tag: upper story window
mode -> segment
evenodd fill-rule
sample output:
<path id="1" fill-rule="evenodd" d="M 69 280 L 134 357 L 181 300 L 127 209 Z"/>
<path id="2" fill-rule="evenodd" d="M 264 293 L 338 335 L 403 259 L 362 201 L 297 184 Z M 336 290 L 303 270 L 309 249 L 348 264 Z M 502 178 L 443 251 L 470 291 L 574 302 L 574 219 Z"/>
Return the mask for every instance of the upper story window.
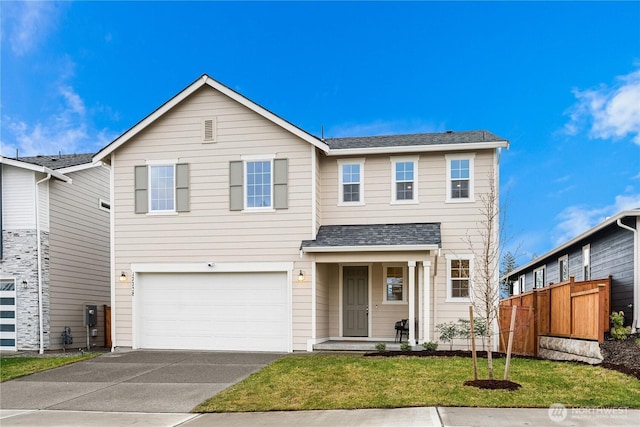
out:
<path id="1" fill-rule="evenodd" d="M 558 259 L 559 279 L 560 282 L 563 282 L 569 280 L 569 274 L 568 255 L 564 255 Z"/>
<path id="2" fill-rule="evenodd" d="M 339 205 L 364 205 L 364 159 L 347 159 L 345 160 L 338 160 L 339 180 Z"/>
<path id="3" fill-rule="evenodd" d="M 265 161 L 246 161 L 246 209 L 261 208 L 272 208 L 272 160 Z"/>
<path id="4" fill-rule="evenodd" d="M 472 270 L 473 266 L 472 255 L 465 255 L 457 256 L 447 255 L 447 301 L 452 302 L 466 302 L 470 300 Z"/>
<path id="5" fill-rule="evenodd" d="M 473 180 L 474 172 L 474 154 L 465 154 L 463 155 L 446 155 L 447 171 L 447 190 L 446 202 L 467 202 L 474 201 L 474 184 Z"/>
<path id="6" fill-rule="evenodd" d="M 385 265 L 384 268 L 385 287 L 384 292 L 384 298 L 383 302 L 388 303 L 406 303 L 407 299 L 405 287 L 406 281 L 406 268 L 401 265 Z"/>
<path id="7" fill-rule="evenodd" d="M 175 212 L 175 165 L 149 165 L 149 212 Z"/>
<path id="8" fill-rule="evenodd" d="M 512 294 L 514 295 L 518 295 L 524 292 L 525 288 L 525 275 L 520 275 L 517 280 L 513 285 Z"/>
<path id="9" fill-rule="evenodd" d="M 418 157 L 411 158 L 401 157 L 395 158 L 391 157 L 392 169 L 392 203 L 417 203 L 417 189 Z"/>
<path id="10" fill-rule="evenodd" d="M 590 259 L 590 245 L 585 245 L 583 248 L 582 252 L 583 256 L 583 280 L 587 281 L 591 280 Z"/>
<path id="11" fill-rule="evenodd" d="M 535 270 L 534 271 L 534 288 L 540 288 L 544 287 L 545 279 L 545 267 L 541 267 Z"/>
<path id="12" fill-rule="evenodd" d="M 288 159 L 278 159 L 273 155 L 241 156 L 241 160 L 231 161 L 229 165 L 229 209 L 233 211 L 262 212 L 288 208 Z"/>
<path id="13" fill-rule="evenodd" d="M 181 162 L 164 160 L 166 161 L 147 161 L 147 165 L 135 166 L 134 171 L 135 213 L 166 213 L 185 212 L 189 211 L 189 165 Z"/>

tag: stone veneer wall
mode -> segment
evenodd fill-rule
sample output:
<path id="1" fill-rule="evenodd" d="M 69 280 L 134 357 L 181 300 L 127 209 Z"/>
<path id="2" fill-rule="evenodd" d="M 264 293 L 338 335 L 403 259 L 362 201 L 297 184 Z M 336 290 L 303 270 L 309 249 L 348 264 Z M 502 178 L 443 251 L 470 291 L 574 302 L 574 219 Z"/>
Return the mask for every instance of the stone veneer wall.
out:
<path id="1" fill-rule="evenodd" d="M 540 336 L 540 343 L 539 356 L 546 359 L 556 360 L 585 362 L 593 365 L 602 363 L 603 359 L 598 341 L 590 341 L 556 337 Z"/>
<path id="2" fill-rule="evenodd" d="M 13 277 L 16 282 L 16 322 L 17 340 L 16 345 L 18 350 L 39 350 L 38 288 L 37 259 L 37 242 L 35 229 L 26 229 L 24 230 L 3 230 L 3 258 L 0 262 L 0 267 L 3 277 Z M 49 294 L 49 232 L 41 232 L 42 258 L 44 348 L 48 349 L 50 344 L 49 315 L 50 311 Z M 22 284 L 26 280 L 26 286 Z"/>

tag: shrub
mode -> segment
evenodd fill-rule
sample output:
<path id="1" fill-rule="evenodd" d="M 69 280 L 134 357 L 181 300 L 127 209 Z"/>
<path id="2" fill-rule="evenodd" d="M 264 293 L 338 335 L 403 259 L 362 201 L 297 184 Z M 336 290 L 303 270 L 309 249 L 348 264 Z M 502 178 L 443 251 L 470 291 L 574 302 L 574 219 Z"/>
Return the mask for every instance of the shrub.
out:
<path id="1" fill-rule="evenodd" d="M 425 350 L 429 351 L 433 351 L 437 350 L 438 344 L 434 342 L 428 341 L 430 342 L 424 342 L 422 345 Z"/>
<path id="2" fill-rule="evenodd" d="M 610 316 L 612 327 L 610 333 L 613 338 L 619 340 L 625 340 L 631 331 L 631 326 L 624 327 L 624 314 L 623 310 L 618 312 L 613 312 Z"/>
<path id="3" fill-rule="evenodd" d="M 408 342 L 402 342 L 400 346 L 400 349 L 403 351 L 411 351 L 412 349 L 412 347 L 410 343 Z"/>
<path id="4" fill-rule="evenodd" d="M 386 344 L 384 343 L 377 343 L 375 346 L 376 349 L 380 352 L 385 352 L 386 350 Z"/>
<path id="5" fill-rule="evenodd" d="M 443 323 L 436 325 L 436 329 L 439 334 L 439 340 L 445 342 L 450 342 L 450 350 L 452 350 L 453 345 L 453 341 L 458 335 L 458 327 L 455 322 L 446 322 L 448 323 Z"/>

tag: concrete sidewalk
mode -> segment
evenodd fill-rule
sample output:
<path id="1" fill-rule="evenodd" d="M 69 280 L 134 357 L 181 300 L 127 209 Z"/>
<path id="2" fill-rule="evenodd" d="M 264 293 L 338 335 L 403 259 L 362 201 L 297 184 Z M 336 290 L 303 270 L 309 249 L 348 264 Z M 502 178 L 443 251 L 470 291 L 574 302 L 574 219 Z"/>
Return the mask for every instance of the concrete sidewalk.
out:
<path id="1" fill-rule="evenodd" d="M 494 427 L 570 426 L 581 427 L 637 427 L 640 423 L 640 409 L 594 408 L 580 408 L 576 409 L 559 407 L 533 409 L 517 408 L 496 409 L 492 408 L 423 407 L 413 408 L 275 412 L 202 414 L 172 413 L 101 412 L 48 410 L 0 410 L 0 423 L 3 427 L 22 426 L 58 426 L 83 427 L 88 425 L 97 426 L 120 426 L 125 425 L 175 427 L 227 426 L 232 427 L 259 426 L 299 426 L 320 427 L 329 426 L 344 427 L 413 426 L 436 427 L 459 427 L 463 426 Z"/>

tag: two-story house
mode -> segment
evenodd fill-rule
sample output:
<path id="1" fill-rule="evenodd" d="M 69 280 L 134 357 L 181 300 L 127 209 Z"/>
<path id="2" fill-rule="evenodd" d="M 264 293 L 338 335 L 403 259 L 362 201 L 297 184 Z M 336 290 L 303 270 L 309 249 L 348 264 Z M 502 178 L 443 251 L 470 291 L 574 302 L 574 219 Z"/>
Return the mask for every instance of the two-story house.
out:
<path id="1" fill-rule="evenodd" d="M 91 163 L 92 154 L 62 155 L 12 158 L 0 157 L 0 202 L 2 238 L 0 245 L 0 350 L 47 350 L 75 347 L 104 346 L 106 333 L 103 306 L 110 303 L 109 182 L 110 175 L 106 167 Z M 87 306 L 96 307 L 95 324 L 87 324 L 85 311 Z M 69 339 L 63 342 L 64 328 L 69 328 L 73 342 Z"/>
<path id="2" fill-rule="evenodd" d="M 174 349 L 277 351 L 313 350 L 314 346 L 329 340 L 377 342 L 394 340 L 396 320 L 409 319 L 409 341 L 414 344 L 436 339 L 434 325 L 468 316 L 474 261 L 467 237 L 476 241 L 481 206 L 478 196 L 498 182 L 499 151 L 509 142 L 491 133 L 480 131 L 356 138 L 321 139 L 308 133 L 204 74 L 94 156 L 94 161 L 110 164 L 112 212 L 112 333 L 114 347 Z"/>

